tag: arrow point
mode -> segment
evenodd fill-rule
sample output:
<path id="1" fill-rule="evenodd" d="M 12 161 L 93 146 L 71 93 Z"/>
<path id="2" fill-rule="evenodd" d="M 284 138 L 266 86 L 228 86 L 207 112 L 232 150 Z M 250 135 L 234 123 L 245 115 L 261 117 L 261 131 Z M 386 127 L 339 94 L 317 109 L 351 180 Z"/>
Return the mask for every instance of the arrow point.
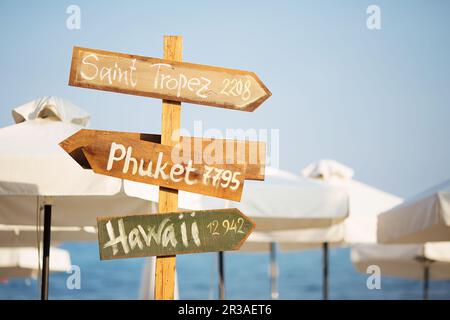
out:
<path id="1" fill-rule="evenodd" d="M 81 129 L 75 133 L 59 143 L 59 146 L 75 160 L 79 165 L 85 169 L 91 169 L 89 163 L 86 158 L 82 149 L 86 144 L 84 137 L 88 135 L 86 134 L 89 130 L 85 129 Z"/>
<path id="2" fill-rule="evenodd" d="M 84 146 L 82 142 L 84 140 L 82 139 L 85 135 L 86 129 L 81 129 L 76 132 L 59 143 L 59 144 L 66 152 L 70 153 L 74 151 L 74 150 Z"/>
<path id="3" fill-rule="evenodd" d="M 232 210 L 233 210 L 239 214 L 239 215 L 250 223 L 252 224 L 252 228 L 250 232 L 250 233 L 255 229 L 256 225 L 256 224 L 251 218 L 246 215 L 240 210 L 237 208 L 232 208 Z"/>
<path id="4" fill-rule="evenodd" d="M 256 100 L 247 105 L 243 111 L 252 112 L 257 108 L 264 102 L 272 95 L 271 91 L 268 89 L 258 76 L 254 72 L 250 72 L 251 76 L 257 84 L 264 92 L 265 93 Z"/>

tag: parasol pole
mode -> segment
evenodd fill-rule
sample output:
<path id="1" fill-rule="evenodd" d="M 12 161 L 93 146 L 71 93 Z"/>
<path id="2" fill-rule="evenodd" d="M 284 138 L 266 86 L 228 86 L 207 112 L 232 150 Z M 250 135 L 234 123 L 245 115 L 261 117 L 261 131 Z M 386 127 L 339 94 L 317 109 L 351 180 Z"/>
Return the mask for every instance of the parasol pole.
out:
<path id="1" fill-rule="evenodd" d="M 221 251 L 219 252 L 218 253 L 218 264 L 219 284 L 219 299 L 221 300 L 225 300 L 225 293 L 224 274 L 224 253 L 225 252 Z"/>
<path id="2" fill-rule="evenodd" d="M 277 289 L 278 275 L 278 268 L 276 258 L 276 243 L 271 241 L 270 246 L 270 279 L 271 295 L 271 299 L 274 300 L 278 299 L 279 295 L 278 288 Z"/>
<path id="3" fill-rule="evenodd" d="M 416 255 L 415 260 L 422 264 L 423 268 L 423 280 L 422 278 L 423 287 L 422 296 L 423 300 L 428 300 L 429 298 L 429 288 L 430 270 L 430 266 L 433 261 L 434 260 L 429 259 L 424 256 L 417 256 Z"/>
<path id="4" fill-rule="evenodd" d="M 322 252 L 323 258 L 322 256 L 323 262 L 323 282 L 322 286 L 323 300 L 328 300 L 328 284 L 329 264 L 329 256 L 328 252 L 329 250 L 327 241 L 322 244 Z"/>
<path id="5" fill-rule="evenodd" d="M 44 219 L 43 242 L 42 270 L 41 285 L 41 300 L 48 300 L 49 273 L 50 252 L 51 234 L 51 224 L 52 206 L 52 202 L 50 198 L 44 196 Z"/>

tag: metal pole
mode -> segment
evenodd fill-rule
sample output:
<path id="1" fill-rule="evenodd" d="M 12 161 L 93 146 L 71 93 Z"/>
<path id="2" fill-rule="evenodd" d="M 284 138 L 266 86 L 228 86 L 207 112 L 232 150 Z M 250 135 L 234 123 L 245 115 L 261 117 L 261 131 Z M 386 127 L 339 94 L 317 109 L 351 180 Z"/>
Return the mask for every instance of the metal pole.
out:
<path id="1" fill-rule="evenodd" d="M 220 251 L 218 254 L 218 258 L 219 262 L 218 264 L 219 272 L 219 299 L 221 300 L 225 300 L 225 294 L 224 275 L 224 252 Z"/>
<path id="2" fill-rule="evenodd" d="M 225 300 L 225 296 L 224 269 L 224 252 L 220 251 L 219 253 L 218 251 L 218 257 L 219 285 L 219 299 L 221 300 Z M 225 208 L 230 208 L 230 204 L 231 204 L 230 200 L 227 200 L 225 204 Z"/>
<path id="3" fill-rule="evenodd" d="M 422 291 L 423 296 L 423 300 L 428 300 L 429 296 L 429 288 L 430 268 L 432 262 L 433 264 L 433 260 L 429 259 L 424 256 L 416 256 L 415 259 L 417 261 L 423 266 L 423 293 Z"/>
<path id="4" fill-rule="evenodd" d="M 429 298 L 429 272 L 430 264 L 427 262 L 424 263 L 423 282 L 423 300 L 428 300 Z"/>
<path id="5" fill-rule="evenodd" d="M 43 255 L 42 259 L 43 259 L 42 263 L 43 267 L 42 268 L 41 291 L 41 300 L 48 300 L 48 295 L 49 273 L 49 262 L 50 252 L 51 230 L 51 218 L 52 206 L 48 204 L 44 204 L 44 227 L 43 234 L 44 232 L 43 243 Z"/>
<path id="6" fill-rule="evenodd" d="M 270 246 L 270 279 L 271 295 L 271 299 L 274 300 L 278 299 L 279 295 L 278 288 L 277 289 L 278 268 L 276 260 L 276 243 L 271 241 Z"/>
<path id="7" fill-rule="evenodd" d="M 329 265 L 328 250 L 328 243 L 326 242 L 322 244 L 323 264 L 323 300 L 328 300 L 328 269 Z"/>

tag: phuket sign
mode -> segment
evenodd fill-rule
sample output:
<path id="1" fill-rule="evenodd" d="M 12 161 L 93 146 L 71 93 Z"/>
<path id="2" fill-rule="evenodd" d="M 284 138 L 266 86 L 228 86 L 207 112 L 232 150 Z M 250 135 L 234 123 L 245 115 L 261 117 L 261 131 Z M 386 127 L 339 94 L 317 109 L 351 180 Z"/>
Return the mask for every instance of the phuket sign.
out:
<path id="1" fill-rule="evenodd" d="M 240 164 L 245 165 L 245 180 L 264 180 L 265 173 L 266 143 L 257 141 L 244 141 L 228 139 L 205 138 L 181 136 L 172 156 L 173 161 L 177 162 L 193 160 L 193 164 L 221 165 L 226 164 Z M 99 130 L 82 129 L 77 132 L 60 143 L 61 147 L 80 165 L 86 169 L 92 169 L 83 152 L 82 148 L 94 143 L 104 143 L 109 144 L 118 140 L 122 141 L 125 139 L 131 143 L 133 141 L 145 141 L 161 144 L 161 135 L 155 134 Z"/>
<path id="2" fill-rule="evenodd" d="M 253 230 L 256 224 L 237 209 L 222 209 L 220 210 L 188 211 L 149 215 L 130 215 L 119 217 L 98 217 L 97 221 L 100 256 L 102 260 L 151 256 L 163 256 L 179 254 L 238 250 Z"/>
<path id="3" fill-rule="evenodd" d="M 252 72 L 160 59 L 78 47 L 74 47 L 73 51 L 69 85 L 75 86 L 163 99 L 245 111 L 253 111 L 269 97 L 271 93 L 258 77 Z"/>
<path id="4" fill-rule="evenodd" d="M 98 140 L 82 147 L 82 152 L 90 166 L 95 173 L 149 184 L 222 198 L 235 201 L 240 201 L 245 175 L 245 164 L 216 164 L 212 165 L 200 164 L 194 164 L 192 160 L 185 162 L 173 162 L 173 154 L 179 153 L 176 148 L 160 144 L 139 140 L 131 140 L 125 135 L 116 137 L 113 141 L 107 142 Z M 64 140 L 61 144 L 64 148 Z"/>

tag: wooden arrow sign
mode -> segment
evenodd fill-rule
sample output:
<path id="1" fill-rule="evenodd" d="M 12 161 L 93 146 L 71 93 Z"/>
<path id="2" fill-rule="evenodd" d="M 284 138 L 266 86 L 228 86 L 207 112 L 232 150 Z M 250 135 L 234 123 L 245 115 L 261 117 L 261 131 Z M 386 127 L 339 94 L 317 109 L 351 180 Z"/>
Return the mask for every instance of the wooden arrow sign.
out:
<path id="1" fill-rule="evenodd" d="M 245 111 L 253 111 L 269 97 L 271 93 L 256 75 L 252 72 L 160 59 L 78 47 L 74 47 L 72 57 L 69 85 L 75 86 L 163 99 Z"/>
<path id="2" fill-rule="evenodd" d="M 245 164 L 217 164 L 211 165 L 203 164 L 194 164 L 192 160 L 185 161 L 177 156 L 181 153 L 178 148 L 141 140 L 131 139 L 126 135 L 115 136 L 113 140 L 107 141 L 97 138 L 81 148 L 86 160 L 94 172 L 109 176 L 181 190 L 237 201 L 240 201 L 245 175 Z M 65 145 L 71 145 L 64 141 L 60 144 L 66 149 Z"/>
<path id="3" fill-rule="evenodd" d="M 245 164 L 245 180 L 264 180 L 265 170 L 266 146 L 264 142 L 250 141 L 243 141 L 224 139 L 185 137 L 181 137 L 180 142 L 178 146 L 180 151 L 179 157 L 185 161 L 192 160 L 194 164 L 200 164 L 204 163 L 209 165 L 220 164 Z M 81 147 L 85 147 L 95 142 L 108 144 L 121 139 L 126 139 L 132 141 L 146 141 L 160 144 L 162 135 L 139 133 L 97 130 L 82 129 L 77 132 L 59 144 L 79 164 L 86 169 L 92 169 L 83 152 Z"/>
<path id="4" fill-rule="evenodd" d="M 238 250 L 255 228 L 255 223 L 237 209 L 222 209 L 220 210 L 188 211 L 149 215 L 135 215 L 119 217 L 98 217 L 97 221 L 100 256 L 102 260 L 151 256 L 165 256 L 179 254 Z"/>

